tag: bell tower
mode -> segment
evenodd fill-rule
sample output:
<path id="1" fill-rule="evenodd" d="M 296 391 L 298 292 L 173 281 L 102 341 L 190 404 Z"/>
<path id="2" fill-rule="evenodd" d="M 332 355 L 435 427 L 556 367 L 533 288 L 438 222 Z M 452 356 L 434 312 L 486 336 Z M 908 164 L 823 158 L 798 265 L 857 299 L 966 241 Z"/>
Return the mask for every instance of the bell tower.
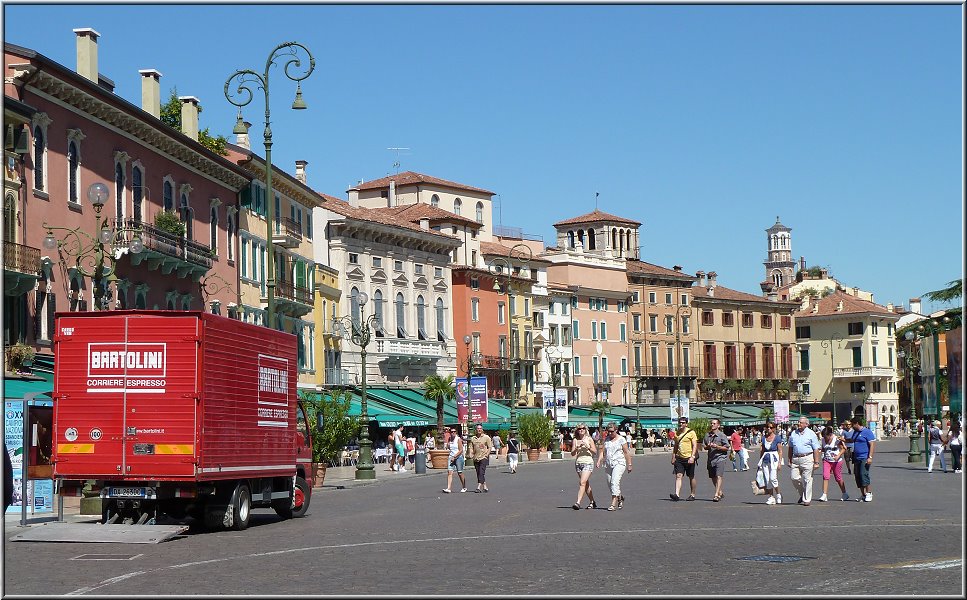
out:
<path id="1" fill-rule="evenodd" d="M 765 279 L 760 285 L 764 292 L 768 292 L 770 288 L 774 290 L 780 287 L 794 282 L 796 261 L 792 259 L 791 236 L 791 229 L 783 225 L 777 216 L 775 224 L 767 230 L 767 258 L 764 262 L 765 270 Z"/>

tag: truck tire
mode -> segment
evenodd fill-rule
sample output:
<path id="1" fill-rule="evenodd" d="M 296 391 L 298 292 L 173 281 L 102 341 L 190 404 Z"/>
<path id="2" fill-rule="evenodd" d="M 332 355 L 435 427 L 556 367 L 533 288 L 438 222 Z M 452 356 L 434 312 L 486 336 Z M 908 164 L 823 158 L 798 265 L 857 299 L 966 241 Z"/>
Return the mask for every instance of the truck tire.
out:
<path id="1" fill-rule="evenodd" d="M 243 530 L 247 528 L 250 521 L 252 505 L 251 494 L 248 485 L 244 483 L 240 483 L 235 491 L 231 508 L 233 512 L 233 516 L 231 528 L 237 531 Z"/>
<path id="2" fill-rule="evenodd" d="M 284 520 L 296 517 L 303 517 L 307 511 L 311 494 L 311 489 L 305 479 L 298 477 L 296 479 L 296 488 L 293 493 L 295 498 L 294 507 L 291 499 L 278 500 L 273 502 L 272 506 L 276 513 Z"/>

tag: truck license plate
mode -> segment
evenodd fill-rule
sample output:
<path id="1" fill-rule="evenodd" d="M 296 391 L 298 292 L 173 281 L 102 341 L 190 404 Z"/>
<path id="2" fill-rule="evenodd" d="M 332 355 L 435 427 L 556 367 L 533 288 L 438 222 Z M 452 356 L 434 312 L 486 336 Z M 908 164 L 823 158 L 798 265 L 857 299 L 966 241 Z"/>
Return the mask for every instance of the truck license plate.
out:
<path id="1" fill-rule="evenodd" d="M 109 496 L 112 497 L 145 497 L 145 488 L 114 487 L 112 486 Z"/>

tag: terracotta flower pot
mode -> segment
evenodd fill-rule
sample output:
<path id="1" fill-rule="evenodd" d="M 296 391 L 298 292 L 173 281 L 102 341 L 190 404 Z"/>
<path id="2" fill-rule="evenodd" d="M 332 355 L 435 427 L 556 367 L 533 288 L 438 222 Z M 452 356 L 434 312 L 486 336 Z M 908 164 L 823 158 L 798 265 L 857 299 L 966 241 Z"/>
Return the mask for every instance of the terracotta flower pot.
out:
<path id="1" fill-rule="evenodd" d="M 312 467 L 314 472 L 314 476 L 313 487 L 322 488 L 325 477 L 327 468 L 327 463 L 312 463 Z"/>
<path id="2" fill-rule="evenodd" d="M 438 469 L 446 469 L 448 465 L 449 451 L 447 450 L 439 450 L 435 449 L 433 450 L 429 450 L 431 468 Z"/>
<path id="3" fill-rule="evenodd" d="M 536 448 L 529 448 L 527 451 L 527 461 L 536 461 L 540 459 L 541 450 Z"/>

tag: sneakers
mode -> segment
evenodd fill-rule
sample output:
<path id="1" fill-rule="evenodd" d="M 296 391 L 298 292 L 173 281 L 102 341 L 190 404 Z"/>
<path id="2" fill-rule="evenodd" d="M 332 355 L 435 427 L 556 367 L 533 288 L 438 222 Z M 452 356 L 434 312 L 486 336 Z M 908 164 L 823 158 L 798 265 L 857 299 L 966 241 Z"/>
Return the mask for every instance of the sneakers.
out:
<path id="1" fill-rule="evenodd" d="M 669 494 L 670 499 L 673 501 L 679 501 L 680 499 L 680 498 L 677 494 L 671 493 L 673 494 Z"/>
<path id="2" fill-rule="evenodd" d="M 776 504 L 780 504 L 782 503 L 782 499 L 781 494 L 777 494 L 776 497 Z"/>
<path id="3" fill-rule="evenodd" d="M 957 474 L 961 474 L 962 472 L 962 470 L 961 469 L 957 469 L 953 471 L 955 472 L 953 473 Z"/>
<path id="4" fill-rule="evenodd" d="M 467 492 L 467 488 L 462 488 L 460 491 L 460 493 L 465 493 Z"/>
<path id="5" fill-rule="evenodd" d="M 850 498 L 848 493 L 845 492 L 842 494 L 841 501 L 848 501 Z"/>
<path id="6" fill-rule="evenodd" d="M 864 502 L 871 502 L 873 497 L 872 493 L 866 493 L 863 499 Z"/>
<path id="7" fill-rule="evenodd" d="M 407 469 L 402 467 L 398 469 L 398 472 L 407 472 Z"/>
<path id="8" fill-rule="evenodd" d="M 827 496 L 824 492 L 818 499 L 819 502 L 827 502 Z"/>
<path id="9" fill-rule="evenodd" d="M 766 504 L 769 505 L 774 505 L 776 504 L 776 500 L 774 496 L 771 496 L 767 499 Z"/>

